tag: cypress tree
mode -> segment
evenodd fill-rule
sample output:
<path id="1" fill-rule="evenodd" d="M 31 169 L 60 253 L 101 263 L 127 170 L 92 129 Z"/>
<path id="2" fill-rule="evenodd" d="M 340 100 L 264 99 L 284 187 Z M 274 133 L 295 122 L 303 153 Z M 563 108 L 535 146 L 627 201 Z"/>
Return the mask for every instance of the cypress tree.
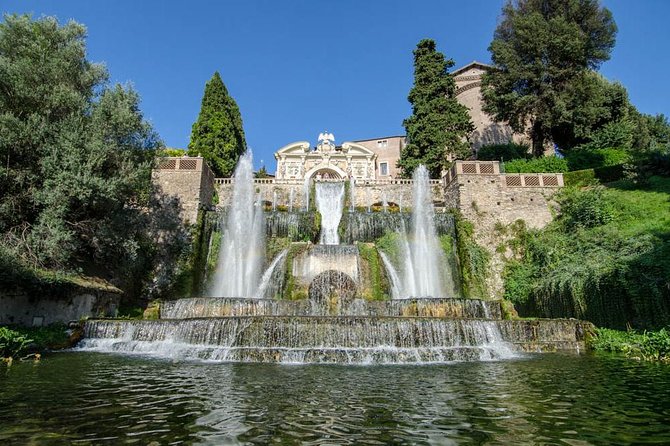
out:
<path id="1" fill-rule="evenodd" d="M 408 178 L 419 164 L 425 164 L 432 178 L 438 177 L 442 168 L 446 165 L 448 155 L 453 159 L 467 157 L 470 153 L 470 147 L 466 137 L 474 130 L 466 107 L 457 102 L 455 95 L 455 81 L 447 70 L 455 65 L 452 59 L 446 59 L 443 54 L 437 51 L 435 42 L 430 39 L 422 39 L 414 51 L 414 85 L 407 98 L 412 105 L 412 115 L 403 122 L 408 139 L 408 145 L 403 149 L 398 165 L 402 170 L 402 175 Z"/>
<path id="2" fill-rule="evenodd" d="M 241 115 L 238 106 L 229 94 L 217 70 L 206 85 L 200 112 L 197 120 L 192 127 L 191 140 L 188 147 L 188 154 L 192 156 L 201 156 L 206 159 L 217 177 L 231 177 L 239 157 L 246 151 L 246 144 Z"/>

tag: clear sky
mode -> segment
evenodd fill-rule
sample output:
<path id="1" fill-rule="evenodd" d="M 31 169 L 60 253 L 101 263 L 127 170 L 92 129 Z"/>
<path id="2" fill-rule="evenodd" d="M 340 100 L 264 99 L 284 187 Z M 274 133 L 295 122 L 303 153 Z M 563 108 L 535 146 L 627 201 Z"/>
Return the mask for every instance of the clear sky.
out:
<path id="1" fill-rule="evenodd" d="M 490 62 L 488 47 L 504 0 L 373 0 L 274 0 L 220 1 L 116 0 L 112 1 L 68 0 L 3 0 L 0 4 L 3 12 L 55 15 L 63 22 L 72 18 L 88 27 L 89 60 L 106 63 L 113 82 L 132 83 L 142 97 L 142 109 L 168 146 L 184 148 L 188 143 L 191 126 L 197 117 L 205 83 L 217 69 L 241 110 L 248 143 L 253 150 L 257 168 L 263 160 L 272 173 L 276 167 L 272 154 L 283 145 L 304 139 L 314 143 L 319 132 L 327 130 L 334 134 L 337 142 L 403 134 L 402 120 L 411 112 L 406 98 L 413 81 L 412 50 L 421 38 L 435 38 L 439 50 L 455 60 L 457 68 L 474 60 Z M 612 57 L 600 70 L 608 79 L 621 81 L 628 89 L 632 101 L 642 112 L 670 114 L 670 91 L 664 78 L 670 67 L 667 48 L 670 43 L 670 0 L 603 0 L 603 4 L 611 10 L 620 30 Z"/>

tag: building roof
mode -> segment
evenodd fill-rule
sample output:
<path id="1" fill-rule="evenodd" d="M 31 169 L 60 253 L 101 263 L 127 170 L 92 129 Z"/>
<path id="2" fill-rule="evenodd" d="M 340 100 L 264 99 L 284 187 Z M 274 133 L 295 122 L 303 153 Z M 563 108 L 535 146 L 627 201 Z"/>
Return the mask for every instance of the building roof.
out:
<path id="1" fill-rule="evenodd" d="M 474 61 L 470 63 L 451 72 L 450 74 L 453 76 L 457 76 L 463 72 L 467 71 L 468 69 L 475 68 L 480 68 L 484 70 L 487 70 L 493 68 L 493 66 L 488 64 L 483 63 L 476 61 Z"/>
<path id="2" fill-rule="evenodd" d="M 397 138 L 405 138 L 405 135 L 394 135 L 390 136 L 386 136 L 373 138 L 364 139 L 354 140 L 351 142 L 359 142 L 374 141 L 386 139 Z"/>

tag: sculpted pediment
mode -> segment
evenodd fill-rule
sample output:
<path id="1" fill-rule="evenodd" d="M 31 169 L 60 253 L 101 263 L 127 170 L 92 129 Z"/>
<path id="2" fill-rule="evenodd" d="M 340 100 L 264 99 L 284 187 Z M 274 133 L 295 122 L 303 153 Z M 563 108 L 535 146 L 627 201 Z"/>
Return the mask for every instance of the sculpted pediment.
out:
<path id="1" fill-rule="evenodd" d="M 346 142 L 342 144 L 342 152 L 353 156 L 357 155 L 362 156 L 369 156 L 374 157 L 375 153 L 363 146 L 352 142 Z"/>
<path id="2" fill-rule="evenodd" d="M 306 154 L 310 152 L 311 146 L 309 142 L 305 141 L 301 141 L 297 142 L 291 143 L 279 149 L 275 154 L 276 158 L 283 155 L 302 155 Z"/>

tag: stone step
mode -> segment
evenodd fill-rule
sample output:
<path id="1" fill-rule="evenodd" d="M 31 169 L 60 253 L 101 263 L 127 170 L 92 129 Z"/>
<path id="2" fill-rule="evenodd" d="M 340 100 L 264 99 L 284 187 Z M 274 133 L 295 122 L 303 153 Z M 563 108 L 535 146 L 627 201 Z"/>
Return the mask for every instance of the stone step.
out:
<path id="1" fill-rule="evenodd" d="M 307 299 L 295 301 L 267 299 L 202 297 L 163 302 L 160 308 L 160 317 L 167 319 L 178 319 L 203 317 L 250 316 L 269 316 L 273 315 L 302 316 L 335 315 L 374 316 L 415 316 L 426 317 L 502 319 L 501 305 L 499 301 L 485 301 L 474 299 L 446 298 L 418 298 L 383 301 L 372 301 L 361 299 L 354 299 L 325 307 Z"/>
<path id="2" fill-rule="evenodd" d="M 89 320 L 85 328 L 85 346 L 104 350 L 108 348 L 133 351 L 144 342 L 150 350 L 154 346 L 187 345 L 205 347 L 312 350 L 387 349 L 405 349 L 426 350 L 471 347 L 498 350 L 511 349 L 531 351 L 540 350 L 565 350 L 578 351 L 584 348 L 584 337 L 591 324 L 575 320 L 513 320 L 455 319 L 420 317 L 367 317 L 345 316 L 326 317 L 298 316 L 245 316 L 237 317 L 160 320 Z"/>

